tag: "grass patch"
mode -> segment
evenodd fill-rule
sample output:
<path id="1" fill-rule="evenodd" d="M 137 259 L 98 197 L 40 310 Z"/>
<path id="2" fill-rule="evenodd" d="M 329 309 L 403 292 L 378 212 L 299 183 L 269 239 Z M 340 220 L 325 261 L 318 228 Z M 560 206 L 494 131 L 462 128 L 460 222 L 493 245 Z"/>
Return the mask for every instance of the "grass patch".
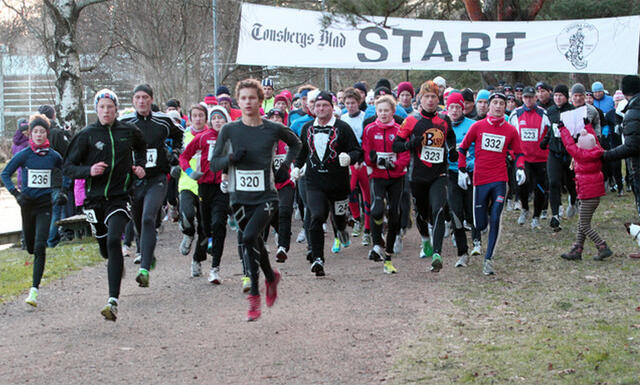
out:
<path id="1" fill-rule="evenodd" d="M 46 250 L 47 256 L 41 287 L 52 281 L 63 277 L 72 272 L 87 266 L 93 265 L 103 260 L 99 253 L 98 246 L 93 238 L 87 238 L 83 240 L 60 244 L 55 248 Z M 0 304 L 9 301 L 32 286 L 33 257 L 24 250 L 12 248 L 0 252 Z"/>
<path id="2" fill-rule="evenodd" d="M 616 254 L 606 261 L 594 261 L 590 258 L 597 253 L 595 247 L 587 240 L 582 262 L 571 262 L 560 259 L 558 255 L 569 250 L 574 240 L 577 218 L 562 221 L 562 232 L 552 233 L 545 220 L 542 229 L 533 232 L 527 224 L 521 227 L 515 224 L 519 212 L 504 213 L 502 220 L 502 233 L 496 253 L 497 277 L 484 277 L 481 273 L 481 260 L 477 257 L 467 269 L 447 269 L 440 273 L 450 275 L 450 279 L 440 282 L 451 297 L 452 311 L 431 313 L 425 321 L 422 337 L 401 349 L 392 368 L 391 383 L 407 384 L 640 384 L 640 313 L 635 310 L 640 304 L 640 262 L 627 258 L 627 254 L 637 250 L 637 245 L 625 232 L 622 223 L 637 220 L 632 193 L 618 199 L 610 194 L 602 200 L 594 218 L 594 226 Z"/>

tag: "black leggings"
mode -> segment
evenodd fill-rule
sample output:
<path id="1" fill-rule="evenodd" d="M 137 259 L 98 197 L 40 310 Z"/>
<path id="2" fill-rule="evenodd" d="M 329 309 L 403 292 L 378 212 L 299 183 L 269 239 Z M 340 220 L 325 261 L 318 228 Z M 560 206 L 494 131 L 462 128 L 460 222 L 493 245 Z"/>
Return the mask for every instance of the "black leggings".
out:
<path id="1" fill-rule="evenodd" d="M 542 210 L 546 209 L 548 205 L 548 182 L 546 170 L 546 162 L 539 162 L 535 163 L 525 162 L 526 182 L 519 187 L 519 192 L 521 205 L 524 210 L 529 210 L 529 206 L 528 201 L 530 192 L 533 190 L 534 194 L 534 209 L 533 218 L 539 218 Z"/>
<path id="2" fill-rule="evenodd" d="M 385 247 L 388 256 L 393 254 L 395 240 L 400 228 L 400 202 L 404 187 L 404 177 L 390 179 L 374 178 L 370 179 L 371 200 L 372 204 L 371 209 L 371 224 L 372 236 L 374 245 L 382 245 L 382 231 L 385 206 L 388 207 L 387 215 L 388 225 Z M 384 204 L 386 199 L 387 205 Z"/>
<path id="3" fill-rule="evenodd" d="M 326 192 L 313 187 L 307 186 L 307 202 L 311 215 L 311 220 L 308 232 L 311 238 L 311 246 L 314 259 L 319 258 L 324 262 L 324 234 L 322 226 L 327 220 L 329 213 L 332 213 L 333 225 L 337 236 L 337 231 L 345 231 L 347 222 L 347 215 L 349 214 L 348 201 L 349 191 L 337 192 Z M 336 213 L 335 208 L 337 202 L 342 202 L 340 212 Z"/>
<path id="4" fill-rule="evenodd" d="M 449 171 L 447 196 L 450 210 L 452 216 L 454 228 L 454 234 L 458 256 L 468 253 L 468 246 L 465 228 L 464 227 L 464 219 L 473 226 L 471 239 L 481 241 L 481 234 L 473 225 L 473 190 L 471 185 L 465 190 L 459 187 L 458 182 L 458 172 L 453 171 Z M 470 179 L 473 180 L 473 173 L 469 172 Z"/>
<path id="5" fill-rule="evenodd" d="M 226 227 L 227 215 L 229 207 L 229 199 L 227 194 L 222 193 L 219 184 L 199 184 L 200 205 L 204 236 L 202 238 L 204 250 L 206 250 L 209 236 L 212 238 L 212 268 L 219 267 L 224 248 L 224 244 L 226 236 Z M 196 254 L 198 254 L 198 248 L 201 242 L 199 237 L 198 244 L 196 247 Z M 205 259 L 207 253 L 203 253 Z"/>
<path id="6" fill-rule="evenodd" d="M 193 257 L 193 260 L 200 262 L 206 260 L 206 253 L 208 242 L 208 237 L 205 232 L 204 224 L 204 220 L 202 217 L 202 211 L 200 207 L 200 198 L 190 190 L 185 189 L 179 192 L 179 210 L 180 214 L 179 221 L 179 226 L 183 234 L 184 234 L 193 238 L 197 230 L 198 237 Z"/>
<path id="7" fill-rule="evenodd" d="M 429 230 L 428 226 L 430 216 L 433 220 L 433 247 L 434 253 L 441 253 L 444 234 L 444 207 L 446 200 L 446 194 L 447 176 L 440 176 L 431 182 L 410 182 L 411 190 L 413 196 L 416 209 L 416 222 L 420 235 L 424 238 L 429 238 Z"/>
<path id="8" fill-rule="evenodd" d="M 242 250 L 245 265 L 248 267 L 251 280 L 251 284 L 250 295 L 259 295 L 259 271 L 261 268 L 265 276 L 266 281 L 271 282 L 275 279 L 274 273 L 271 267 L 268 254 L 264 246 L 262 235 L 265 228 L 269 223 L 276 210 L 277 201 L 271 201 L 253 205 L 233 204 L 233 214 L 242 234 Z"/>
<path id="9" fill-rule="evenodd" d="M 575 205 L 577 194 L 576 195 L 575 176 L 574 171 L 570 169 L 571 159 L 569 155 L 558 155 L 550 151 L 547 162 L 547 170 L 549 186 L 549 199 L 552 212 L 554 216 L 559 214 L 559 206 L 561 205 L 562 191 L 562 186 L 566 185 L 568 191 L 570 196 L 570 201 L 572 205 Z"/>
<path id="10" fill-rule="evenodd" d="M 157 238 L 156 228 L 158 216 L 167 191 L 167 183 L 165 175 L 160 175 L 148 180 L 146 179 L 140 180 L 134 189 L 132 203 L 132 210 L 133 218 L 141 243 L 140 247 L 142 256 L 140 268 L 150 270 L 154 254 Z"/>
<path id="11" fill-rule="evenodd" d="M 44 271 L 46 257 L 45 253 L 51 220 L 51 202 L 43 204 L 32 204 L 28 203 L 21 207 L 22 227 L 24 239 L 28 253 L 34 255 L 34 260 L 32 280 L 32 287 L 38 288 Z M 45 200 L 51 201 L 50 197 Z"/>
<path id="12" fill-rule="evenodd" d="M 403 181 L 403 190 L 401 195 L 400 206 L 400 228 L 405 229 L 409 226 L 411 211 L 411 195 L 409 183 L 409 178 L 406 174 L 402 177 Z"/>
<path id="13" fill-rule="evenodd" d="M 278 236 L 278 246 L 284 248 L 288 253 L 290 246 L 292 217 L 293 211 L 293 202 L 296 194 L 293 186 L 289 184 L 281 188 L 278 192 L 279 203 L 278 207 L 277 214 L 272 217 L 270 225 L 276 230 Z M 264 234 L 264 241 L 267 242 L 270 227 L 266 226 Z"/>
<path id="14" fill-rule="evenodd" d="M 103 258 L 108 259 L 107 265 L 108 271 L 109 297 L 119 298 L 121 281 L 123 269 L 123 258 L 121 244 L 122 236 L 130 219 L 124 211 L 115 211 L 109 215 L 105 225 L 99 223 L 94 225 L 96 232 L 96 237 Z"/>

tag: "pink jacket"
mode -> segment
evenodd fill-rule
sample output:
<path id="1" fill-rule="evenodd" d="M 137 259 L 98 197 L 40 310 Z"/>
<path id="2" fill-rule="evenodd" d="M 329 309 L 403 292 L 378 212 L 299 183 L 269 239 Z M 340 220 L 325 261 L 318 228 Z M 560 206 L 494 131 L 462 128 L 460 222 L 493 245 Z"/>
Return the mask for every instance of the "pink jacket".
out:
<path id="1" fill-rule="evenodd" d="M 594 148 L 587 150 L 578 147 L 570 133 L 564 126 L 560 128 L 562 140 L 569 154 L 573 157 L 574 165 L 575 177 L 578 199 L 588 199 L 605 196 L 604 181 L 604 176 L 602 170 L 602 162 L 601 158 L 604 151 L 598 142 Z M 585 128 L 588 132 L 597 137 L 591 125 L 587 125 Z"/>
<path id="2" fill-rule="evenodd" d="M 76 207 L 80 207 L 83 206 L 85 198 L 86 198 L 85 187 L 85 180 L 83 179 L 75 179 L 74 182 L 74 195 L 75 203 Z"/>
<path id="3" fill-rule="evenodd" d="M 393 142 L 401 125 L 394 123 L 386 127 L 375 121 L 364 127 L 362 139 L 362 147 L 365 162 L 371 171 L 370 178 L 388 179 L 401 177 L 407 173 L 406 169 L 410 162 L 411 156 L 408 150 L 397 154 L 392 151 Z M 395 159 L 395 168 L 388 170 L 379 168 L 375 162 L 370 159 L 370 150 L 375 150 L 381 157 L 382 153 Z"/>

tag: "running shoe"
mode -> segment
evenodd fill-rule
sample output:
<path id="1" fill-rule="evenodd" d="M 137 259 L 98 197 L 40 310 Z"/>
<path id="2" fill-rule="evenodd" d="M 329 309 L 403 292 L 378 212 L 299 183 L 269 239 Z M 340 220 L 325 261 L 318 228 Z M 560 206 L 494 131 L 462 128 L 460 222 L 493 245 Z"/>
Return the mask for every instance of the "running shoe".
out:
<path id="1" fill-rule="evenodd" d="M 471 224 L 465 220 L 464 220 L 463 224 L 465 231 L 472 231 L 473 229 Z"/>
<path id="2" fill-rule="evenodd" d="M 311 267 L 311 271 L 317 276 L 324 276 L 325 274 L 323 261 L 320 258 L 316 258 Z"/>
<path id="3" fill-rule="evenodd" d="M 261 300 L 259 295 L 249 295 L 248 298 L 249 303 L 249 307 L 247 315 L 247 321 L 250 322 L 255 321 L 261 316 L 261 312 L 260 308 Z"/>
<path id="4" fill-rule="evenodd" d="M 471 256 L 480 255 L 481 255 L 482 251 L 482 245 L 480 240 L 474 240 L 473 243 L 473 248 L 471 252 Z"/>
<path id="5" fill-rule="evenodd" d="M 441 257 L 438 253 L 434 253 L 432 257 L 431 268 L 429 269 L 433 272 L 439 272 L 443 266 Z"/>
<path id="6" fill-rule="evenodd" d="M 124 244 L 122 246 L 122 253 L 123 257 L 129 257 L 131 252 L 132 251 L 130 247 Z"/>
<path id="7" fill-rule="evenodd" d="M 346 229 L 342 231 L 338 230 L 337 235 L 339 240 L 342 247 L 345 248 L 349 247 L 351 243 L 350 237 L 348 232 Z M 366 232 L 365 235 L 366 237 Z"/>
<path id="8" fill-rule="evenodd" d="M 558 215 L 555 215 L 551 218 L 550 223 L 550 227 L 554 230 L 552 231 L 557 232 L 561 231 L 562 228 L 560 226 L 560 220 Z"/>
<path id="9" fill-rule="evenodd" d="M 30 305 L 34 307 L 37 307 L 37 303 L 38 289 L 34 287 L 31 287 L 29 293 L 28 297 L 26 298 L 25 303 Z"/>
<path id="10" fill-rule="evenodd" d="M 157 258 L 154 256 L 153 255 L 152 261 L 150 266 L 150 270 L 154 270 L 156 266 L 157 262 Z"/>
<path id="11" fill-rule="evenodd" d="M 306 242 L 306 237 L 305 230 L 303 229 L 301 229 L 297 236 L 296 241 L 298 243 L 302 243 Z"/>
<path id="12" fill-rule="evenodd" d="M 421 258 L 423 258 L 430 257 L 434 255 L 433 250 L 431 243 L 428 239 L 422 241 L 422 249 Z"/>
<path id="13" fill-rule="evenodd" d="M 251 285 L 251 281 L 250 277 L 246 276 L 243 276 L 242 279 L 242 291 L 243 293 L 247 293 L 250 291 Z"/>
<path id="14" fill-rule="evenodd" d="M 567 253 L 562 254 L 561 257 L 562 258 L 566 260 L 581 260 L 582 258 L 582 254 L 583 248 L 575 244 L 574 244 L 571 250 Z"/>
<path id="15" fill-rule="evenodd" d="M 149 287 L 149 272 L 145 269 L 140 268 L 138 274 L 136 277 L 136 281 L 139 285 L 139 287 Z"/>
<path id="16" fill-rule="evenodd" d="M 541 212 L 540 219 L 545 220 L 543 219 L 547 219 L 548 215 L 548 214 L 547 210 L 542 210 Z"/>
<path id="17" fill-rule="evenodd" d="M 537 217 L 533 217 L 531 223 L 531 227 L 533 230 L 541 228 L 540 227 L 540 223 L 538 218 Z"/>
<path id="18" fill-rule="evenodd" d="M 484 260 L 483 269 L 483 274 L 486 275 L 494 275 L 495 273 L 494 269 L 493 268 L 493 264 L 492 259 L 486 259 Z"/>
<path id="19" fill-rule="evenodd" d="M 109 298 L 109 299 L 106 305 L 102 308 L 101 313 L 105 319 L 106 320 L 115 322 L 117 318 L 117 306 L 118 304 L 117 299 L 113 298 Z"/>
<path id="20" fill-rule="evenodd" d="M 370 233 L 366 232 L 363 235 L 362 242 L 362 246 L 367 246 L 371 244 L 372 242 L 372 238 Z"/>
<path id="21" fill-rule="evenodd" d="M 265 297 L 266 306 L 269 307 L 273 306 L 277 298 L 277 287 L 281 279 L 281 275 L 278 270 L 274 270 L 274 281 L 270 282 L 265 280 L 265 285 L 266 299 Z"/>
<path id="22" fill-rule="evenodd" d="M 566 211 L 566 216 L 567 218 L 571 218 L 577 214 L 577 208 L 575 204 L 570 204 L 567 210 Z"/>
<path id="23" fill-rule="evenodd" d="M 191 277 L 197 277 L 201 276 L 201 270 L 202 272 L 201 266 L 201 262 L 193 260 L 192 259 L 191 268 Z"/>
<path id="24" fill-rule="evenodd" d="M 288 258 L 286 249 L 284 247 L 280 246 L 277 251 L 276 254 L 276 262 L 280 263 L 284 263 L 287 259 Z"/>
<path id="25" fill-rule="evenodd" d="M 514 210 L 517 210 L 518 211 L 522 209 L 522 205 L 520 201 L 516 201 L 514 204 Z"/>
<path id="26" fill-rule="evenodd" d="M 383 261 L 384 250 L 383 250 L 381 246 L 377 245 L 373 245 L 375 246 L 370 250 L 368 257 L 370 261 L 379 262 Z"/>
<path id="27" fill-rule="evenodd" d="M 354 237 L 358 237 L 361 235 L 362 231 L 362 224 L 359 219 L 357 220 L 355 220 L 353 228 L 352 235 Z"/>
<path id="28" fill-rule="evenodd" d="M 509 199 L 507 201 L 507 206 L 506 210 L 509 211 L 513 211 L 514 209 L 514 204 L 513 200 Z"/>
<path id="29" fill-rule="evenodd" d="M 451 232 L 451 221 L 445 221 L 445 225 L 444 238 L 446 238 L 450 236 Z"/>
<path id="30" fill-rule="evenodd" d="M 340 240 L 337 238 L 335 238 L 334 241 L 334 243 L 331 250 L 334 253 L 339 253 L 341 249 Z"/>
<path id="31" fill-rule="evenodd" d="M 233 216 L 229 216 L 228 220 L 227 221 L 228 226 L 229 224 L 230 229 L 234 231 L 238 231 L 238 226 Z"/>
<path id="32" fill-rule="evenodd" d="M 564 209 L 563 205 L 560 205 L 558 209 L 558 215 L 559 217 L 563 217 L 565 213 L 564 214 Z"/>
<path id="33" fill-rule="evenodd" d="M 135 257 L 133 262 L 135 263 L 133 264 L 140 264 L 141 262 L 141 258 L 142 258 L 140 253 L 136 253 L 136 257 Z"/>
<path id="34" fill-rule="evenodd" d="M 462 255 L 461 255 L 455 265 L 455 267 L 467 267 L 469 263 L 470 259 L 469 255 L 466 253 Z"/>
<path id="35" fill-rule="evenodd" d="M 595 260 L 603 260 L 606 258 L 610 257 L 613 253 L 609 248 L 607 244 L 603 240 L 602 244 L 596 246 L 598 253 L 597 255 L 592 258 Z"/>
<path id="36" fill-rule="evenodd" d="M 399 233 L 396 237 L 393 250 L 394 254 L 396 254 L 396 255 L 401 253 L 403 249 L 403 239 L 401 235 Z"/>
<path id="37" fill-rule="evenodd" d="M 526 223 L 528 215 L 528 210 L 522 210 L 520 215 L 517 221 L 518 224 L 522 226 L 523 225 Z"/>
<path id="38" fill-rule="evenodd" d="M 193 236 L 189 236 L 185 234 L 184 236 L 183 234 L 183 238 L 180 245 L 180 250 L 181 254 L 186 256 L 190 253 L 192 245 L 194 238 Z"/>
<path id="39" fill-rule="evenodd" d="M 221 283 L 221 279 L 219 275 L 219 267 L 215 267 L 210 270 L 210 275 L 209 273 L 208 282 L 210 282 L 212 284 L 218 285 Z"/>
<path id="40" fill-rule="evenodd" d="M 326 234 L 327 232 L 327 228 L 326 223 L 323 223 L 322 228 L 324 233 Z"/>
<path id="41" fill-rule="evenodd" d="M 397 273 L 397 269 L 393 265 L 391 260 L 388 260 L 384 262 L 383 268 L 383 272 L 386 274 L 393 274 Z"/>

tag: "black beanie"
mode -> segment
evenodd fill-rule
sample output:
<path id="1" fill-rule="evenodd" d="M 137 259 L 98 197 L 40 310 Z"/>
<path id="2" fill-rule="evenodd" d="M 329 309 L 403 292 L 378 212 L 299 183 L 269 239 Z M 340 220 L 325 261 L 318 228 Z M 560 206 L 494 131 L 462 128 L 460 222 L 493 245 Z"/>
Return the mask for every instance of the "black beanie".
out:
<path id="1" fill-rule="evenodd" d="M 382 87 L 386 87 L 387 89 L 391 89 L 390 81 L 388 79 L 382 78 L 380 79 L 379 79 L 374 88 L 374 90 L 379 88 Z"/>
<path id="2" fill-rule="evenodd" d="M 41 105 L 38 109 L 38 111 L 39 113 L 45 115 L 49 120 L 53 119 L 55 114 L 55 110 L 53 107 L 53 106 L 45 104 L 46 105 Z"/>
<path id="3" fill-rule="evenodd" d="M 474 102 L 474 94 L 472 90 L 468 88 L 465 88 L 461 93 L 465 101 Z"/>
<path id="4" fill-rule="evenodd" d="M 321 91 L 316 98 L 316 102 L 320 100 L 323 100 L 328 101 L 333 107 L 333 99 L 330 93 L 326 91 Z"/>
<path id="5" fill-rule="evenodd" d="M 559 84 L 553 89 L 553 93 L 560 93 L 564 95 L 568 100 L 569 97 L 569 91 L 568 86 L 567 86 L 563 84 Z"/>
<path id="6" fill-rule="evenodd" d="M 133 91 L 133 95 L 134 94 L 140 91 L 147 93 L 149 96 L 153 98 L 153 91 L 150 85 L 145 83 L 146 84 L 141 84 L 135 87 Z"/>
<path id="7" fill-rule="evenodd" d="M 169 99 L 166 104 L 167 108 L 170 107 L 176 108 L 180 108 L 181 106 L 180 102 L 176 99 Z"/>
<path id="8" fill-rule="evenodd" d="M 636 75 L 628 75 L 622 78 L 621 85 L 621 89 L 624 95 L 631 96 L 635 95 L 640 93 L 640 78 Z"/>
<path id="9" fill-rule="evenodd" d="M 50 128 L 50 123 L 46 116 L 40 115 L 34 115 L 30 118 L 29 125 L 29 129 L 33 131 L 33 127 L 40 126 L 46 129 L 48 134 L 48 132 Z"/>
<path id="10" fill-rule="evenodd" d="M 231 95 L 230 91 L 229 91 L 228 87 L 222 85 L 218 87 L 216 91 L 216 96 L 223 94 Z"/>

